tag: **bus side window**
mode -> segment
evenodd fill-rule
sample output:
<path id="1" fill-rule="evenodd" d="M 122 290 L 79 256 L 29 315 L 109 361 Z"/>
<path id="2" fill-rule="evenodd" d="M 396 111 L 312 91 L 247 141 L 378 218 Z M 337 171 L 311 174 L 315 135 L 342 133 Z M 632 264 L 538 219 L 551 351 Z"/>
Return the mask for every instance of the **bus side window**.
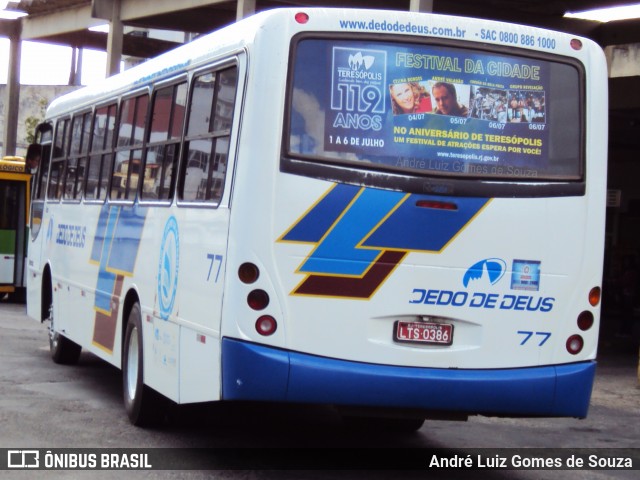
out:
<path id="1" fill-rule="evenodd" d="M 180 199 L 189 202 L 202 202 L 218 204 L 222 198 L 227 167 L 230 133 L 235 102 L 237 79 L 237 66 L 197 76 L 194 80 L 189 108 L 187 133 L 183 150 L 183 157 L 180 180 Z"/>
<path id="2" fill-rule="evenodd" d="M 113 156 L 112 151 L 117 107 L 113 104 L 96 109 L 91 136 L 91 148 L 88 160 L 85 190 L 85 198 L 89 200 L 103 200 L 106 198 L 107 186 L 111 169 L 111 163 Z"/>
<path id="3" fill-rule="evenodd" d="M 142 145 L 144 141 L 144 134 L 147 121 L 147 113 L 149 102 L 149 97 L 146 93 L 125 100 L 121 109 L 117 147 L 112 175 L 110 198 L 113 199 L 134 201 L 136 195 L 142 160 Z"/>
<path id="4" fill-rule="evenodd" d="M 154 93 L 151 118 L 151 125 L 145 158 L 144 177 L 141 196 L 145 199 L 170 200 L 172 196 L 179 148 L 185 115 L 187 92 L 187 82 L 163 88 Z"/>
<path id="5" fill-rule="evenodd" d="M 37 171 L 36 178 L 33 183 L 33 187 L 35 190 L 32 194 L 33 198 L 43 200 L 45 197 L 49 171 L 49 166 L 52 148 L 50 137 L 47 143 L 42 145 L 40 161 Z"/>
<path id="6" fill-rule="evenodd" d="M 65 184 L 63 197 L 66 199 L 80 199 L 82 193 L 82 189 L 86 159 L 86 155 L 88 147 L 90 123 L 91 113 L 86 113 L 73 116 L 71 131 L 71 138 L 69 156 L 67 163 Z"/>
<path id="7" fill-rule="evenodd" d="M 48 179 L 47 198 L 51 199 L 60 200 L 64 185 L 64 173 L 66 165 L 66 159 L 65 155 L 68 143 L 69 131 L 69 118 L 60 120 L 56 124 L 56 131 L 54 141 L 50 174 Z"/>
<path id="8" fill-rule="evenodd" d="M 79 200 L 82 196 L 84 192 L 85 179 L 87 164 L 87 158 L 89 150 L 89 146 L 91 137 L 91 126 L 92 114 L 88 112 L 83 115 L 83 125 L 80 156 L 78 160 L 76 181 L 75 186 L 75 193 L 74 198 Z"/>
<path id="9" fill-rule="evenodd" d="M 33 199 L 44 199 L 46 189 L 51 151 L 51 147 L 53 132 L 53 127 L 51 123 L 47 122 L 39 125 L 36 130 L 36 143 L 30 145 L 27 151 L 27 163 L 30 167 L 32 175 L 32 189 L 31 194 Z"/>

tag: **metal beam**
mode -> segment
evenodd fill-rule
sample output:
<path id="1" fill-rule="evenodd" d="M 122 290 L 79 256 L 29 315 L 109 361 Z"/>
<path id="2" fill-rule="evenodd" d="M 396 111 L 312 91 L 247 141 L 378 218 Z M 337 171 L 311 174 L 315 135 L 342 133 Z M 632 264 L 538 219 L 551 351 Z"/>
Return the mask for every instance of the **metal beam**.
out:
<path id="1" fill-rule="evenodd" d="M 91 5 L 82 5 L 51 13 L 40 15 L 31 15 L 21 18 L 22 24 L 22 40 L 36 40 L 42 38 L 81 30 L 85 30 L 91 27 L 105 24 L 104 20 L 97 19 L 91 17 Z"/>
<path id="2" fill-rule="evenodd" d="M 173 0 L 158 0 L 150 1 L 128 0 L 121 0 L 121 20 L 126 24 L 130 21 L 149 16 L 154 16 L 186 10 L 229 2 L 225 0 L 183 0 L 179 1 Z M 185 30 L 188 30 L 188 26 L 185 26 Z"/>
<path id="3" fill-rule="evenodd" d="M 207 33 L 233 23 L 236 21 L 236 11 L 218 9 L 212 10 L 203 7 L 198 9 L 188 10 L 173 14 L 161 15 L 141 18 L 127 21 L 125 25 L 148 29 L 160 29 L 176 31 L 186 31 L 200 33 Z"/>
<path id="4" fill-rule="evenodd" d="M 92 32 L 86 30 L 82 31 L 74 31 L 52 36 L 42 37 L 30 41 L 56 45 L 83 48 L 87 48 L 97 50 L 106 51 L 107 39 L 107 34 L 100 32 Z"/>

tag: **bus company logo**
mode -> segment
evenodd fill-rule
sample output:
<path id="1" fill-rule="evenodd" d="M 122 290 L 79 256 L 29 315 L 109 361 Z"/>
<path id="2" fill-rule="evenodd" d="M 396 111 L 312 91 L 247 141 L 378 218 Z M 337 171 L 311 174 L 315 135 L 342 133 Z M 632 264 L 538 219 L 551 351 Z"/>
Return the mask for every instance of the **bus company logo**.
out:
<path id="1" fill-rule="evenodd" d="M 179 259 L 179 234 L 177 221 L 174 216 L 171 216 L 166 223 L 161 244 L 158 272 L 158 296 L 160 315 L 162 319 L 167 320 L 172 312 L 176 296 L 178 279 Z"/>
<path id="2" fill-rule="evenodd" d="M 480 285 L 485 286 L 489 286 L 497 284 L 505 274 L 506 270 L 506 263 L 504 260 L 497 258 L 488 258 L 480 261 L 471 266 L 466 272 L 463 277 L 463 284 L 465 288 L 468 288 L 470 283 L 472 283 L 476 286 Z"/>
<path id="3" fill-rule="evenodd" d="M 507 265 L 504 260 L 497 258 L 487 258 L 476 263 L 469 267 L 463 276 L 462 283 L 466 290 L 453 290 L 426 288 L 414 288 L 411 293 L 409 303 L 414 304 L 434 305 L 444 307 L 464 307 L 501 310 L 507 310 L 548 313 L 553 309 L 556 299 L 552 297 L 546 297 L 531 295 L 509 294 L 490 292 L 490 288 L 498 283 L 504 276 L 507 271 Z M 511 286 L 512 290 L 536 289 L 539 284 L 539 267 L 535 277 L 531 274 L 514 276 Z M 533 266 L 539 266 L 540 262 L 534 261 L 513 260 L 514 272 L 520 269 L 530 273 Z"/>
<path id="4" fill-rule="evenodd" d="M 37 450 L 7 450 L 7 469 L 36 469 L 40 467 L 40 462 L 39 458 L 40 452 Z"/>

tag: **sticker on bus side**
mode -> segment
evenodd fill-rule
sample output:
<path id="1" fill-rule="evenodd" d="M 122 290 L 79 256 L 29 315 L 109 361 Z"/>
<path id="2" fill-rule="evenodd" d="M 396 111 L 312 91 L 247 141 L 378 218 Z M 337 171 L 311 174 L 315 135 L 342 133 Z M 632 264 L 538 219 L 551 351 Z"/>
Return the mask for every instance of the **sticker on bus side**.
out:
<path id="1" fill-rule="evenodd" d="M 160 315 L 163 320 L 167 320 L 172 313 L 177 291 L 179 267 L 179 233 L 177 221 L 175 217 L 171 216 L 166 223 L 163 235 L 158 266 L 158 299 Z"/>

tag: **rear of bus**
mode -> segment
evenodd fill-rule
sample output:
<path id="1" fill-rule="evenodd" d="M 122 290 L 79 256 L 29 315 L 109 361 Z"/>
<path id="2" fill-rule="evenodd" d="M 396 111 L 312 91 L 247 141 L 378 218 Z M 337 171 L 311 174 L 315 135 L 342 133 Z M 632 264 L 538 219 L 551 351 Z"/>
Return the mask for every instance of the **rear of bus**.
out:
<path id="1" fill-rule="evenodd" d="M 222 354 L 223 398 L 317 403 L 417 411 L 424 416 L 452 413 L 518 416 L 586 416 L 593 382 L 598 335 L 605 210 L 607 106 L 605 62 L 601 50 L 590 41 L 555 32 L 478 20 L 398 12 L 309 10 L 305 13 L 283 12 L 285 27 L 266 24 L 263 37 L 288 44 L 289 54 L 260 60 L 273 45 L 266 43 L 249 52 L 249 77 L 234 189 L 228 268 L 229 279 L 224 314 Z M 275 88 L 269 96 L 251 88 L 253 74 Z M 244 195 L 243 179 L 255 188 L 255 196 Z M 249 134 L 264 143 L 242 147 Z M 282 125 L 281 135 L 261 132 Z"/>

